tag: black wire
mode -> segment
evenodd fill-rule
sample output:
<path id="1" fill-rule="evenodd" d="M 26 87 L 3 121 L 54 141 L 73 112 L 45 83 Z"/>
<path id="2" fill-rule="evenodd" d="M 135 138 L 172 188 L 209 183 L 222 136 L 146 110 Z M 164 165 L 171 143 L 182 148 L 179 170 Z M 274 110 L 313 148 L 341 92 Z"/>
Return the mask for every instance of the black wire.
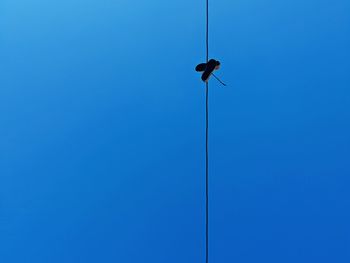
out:
<path id="1" fill-rule="evenodd" d="M 227 86 L 225 83 L 220 80 L 217 76 L 212 73 L 212 77 L 213 75 L 215 79 L 220 82 L 223 86 Z"/>
<path id="2" fill-rule="evenodd" d="M 208 64 L 209 56 L 209 0 L 206 0 L 206 61 Z"/>
<path id="3" fill-rule="evenodd" d="M 209 85 L 207 81 L 206 83 L 206 199 L 206 243 L 205 247 L 206 253 L 206 263 L 210 262 L 209 261 L 209 168 L 209 151 L 208 146 L 209 124 Z M 209 0 L 206 0 L 206 61 L 208 64 L 209 56 Z"/>
<path id="4" fill-rule="evenodd" d="M 208 81 L 206 84 L 206 263 L 208 263 L 209 259 L 209 210 L 209 169 L 208 171 L 209 165 L 209 151 L 208 146 L 209 118 L 208 119 L 209 111 L 209 98 L 208 94 L 209 92 Z"/>

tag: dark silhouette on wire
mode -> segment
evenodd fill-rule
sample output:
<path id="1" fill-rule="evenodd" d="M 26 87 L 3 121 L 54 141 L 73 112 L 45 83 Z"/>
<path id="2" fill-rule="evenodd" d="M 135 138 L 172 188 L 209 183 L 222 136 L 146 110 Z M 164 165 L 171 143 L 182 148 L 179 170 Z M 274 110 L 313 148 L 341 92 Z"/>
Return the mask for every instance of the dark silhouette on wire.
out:
<path id="1" fill-rule="evenodd" d="M 208 82 L 211 75 L 216 79 L 223 85 L 226 86 L 226 84 L 220 80 L 217 76 L 214 75 L 214 70 L 218 70 L 220 67 L 220 62 L 214 59 L 211 59 L 207 62 L 209 63 L 201 63 L 196 66 L 195 70 L 198 72 L 203 72 L 201 78 L 204 82 Z"/>

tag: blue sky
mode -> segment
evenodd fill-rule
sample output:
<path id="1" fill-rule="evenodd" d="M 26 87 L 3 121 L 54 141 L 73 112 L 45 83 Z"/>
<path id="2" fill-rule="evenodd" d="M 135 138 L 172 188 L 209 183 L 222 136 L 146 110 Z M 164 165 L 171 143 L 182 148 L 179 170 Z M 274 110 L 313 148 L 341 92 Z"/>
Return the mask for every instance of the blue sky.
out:
<path id="1" fill-rule="evenodd" d="M 198 263 L 204 261 L 204 119 L 205 115 L 204 86 L 193 67 L 205 59 L 205 1 L 61 0 L 1 0 L 0 8 L 0 262 L 9 263 L 25 262 L 46 263 L 107 262 Z M 210 84 L 210 262 L 269 263 L 350 262 L 350 177 L 350 89 L 350 2 L 345 0 L 244 1 L 210 0 L 210 55 L 223 63 L 218 75 L 230 86 L 222 87 L 213 79 Z"/>

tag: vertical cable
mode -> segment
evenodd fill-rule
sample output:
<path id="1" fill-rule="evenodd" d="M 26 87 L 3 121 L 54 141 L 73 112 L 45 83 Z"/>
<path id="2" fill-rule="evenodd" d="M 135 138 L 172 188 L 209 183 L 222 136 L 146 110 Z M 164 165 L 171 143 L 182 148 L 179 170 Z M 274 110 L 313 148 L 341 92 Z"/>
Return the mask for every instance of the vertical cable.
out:
<path id="1" fill-rule="evenodd" d="M 208 168 L 209 164 L 209 157 L 208 152 L 209 154 L 208 144 L 209 120 L 208 122 L 209 104 L 209 100 L 208 91 L 209 91 L 208 87 L 208 83 L 206 83 L 206 263 L 208 263 L 209 259 L 209 211 L 209 172 Z"/>
<path id="2" fill-rule="evenodd" d="M 208 62 L 209 58 L 209 0 L 206 0 L 206 62 Z"/>
<path id="3" fill-rule="evenodd" d="M 210 262 L 209 261 L 209 150 L 208 146 L 209 118 L 209 86 L 207 81 L 206 83 L 206 184 L 205 182 L 206 188 L 206 198 L 205 196 L 206 202 L 206 240 L 205 244 L 206 258 L 206 263 Z M 206 0 L 206 63 L 208 63 L 209 57 L 209 0 Z"/>

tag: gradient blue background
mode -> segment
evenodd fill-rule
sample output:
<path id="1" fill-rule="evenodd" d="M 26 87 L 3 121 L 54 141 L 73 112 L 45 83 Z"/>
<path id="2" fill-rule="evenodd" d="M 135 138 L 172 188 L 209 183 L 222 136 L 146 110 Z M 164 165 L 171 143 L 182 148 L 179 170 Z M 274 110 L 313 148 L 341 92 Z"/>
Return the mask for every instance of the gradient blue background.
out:
<path id="1" fill-rule="evenodd" d="M 204 261 L 204 86 L 192 68 L 205 59 L 205 1 L 62 0 L 0 0 L 0 263 L 53 263 L 102 262 L 199 263 Z M 269 263 L 350 262 L 350 75 L 350 2 L 346 0 L 251 0 L 243 1 L 211 0 L 210 55 L 223 61 L 219 74 L 230 86 L 222 87 L 213 79 L 210 84 L 210 262 Z"/>

